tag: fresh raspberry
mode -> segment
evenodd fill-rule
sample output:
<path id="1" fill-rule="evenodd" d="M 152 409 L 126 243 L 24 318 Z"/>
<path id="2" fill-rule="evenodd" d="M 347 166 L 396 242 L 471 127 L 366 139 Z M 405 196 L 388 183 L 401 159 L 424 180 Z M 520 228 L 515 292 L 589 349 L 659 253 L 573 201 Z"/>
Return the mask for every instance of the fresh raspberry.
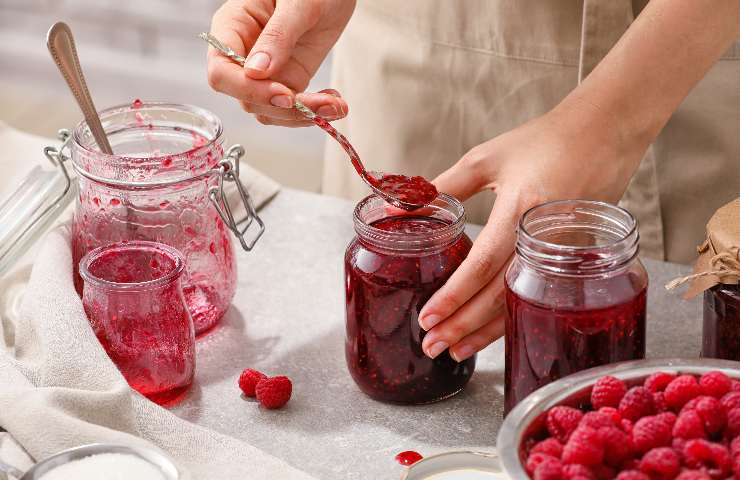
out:
<path id="1" fill-rule="evenodd" d="M 683 452 L 683 449 L 685 445 L 688 440 L 678 437 L 674 437 L 671 442 L 671 447 L 675 450 L 679 452 Z"/>
<path id="2" fill-rule="evenodd" d="M 663 392 L 667 386 L 676 376 L 672 374 L 665 372 L 657 372 L 648 376 L 644 382 L 644 387 L 653 393 L 658 392 Z"/>
<path id="3" fill-rule="evenodd" d="M 560 459 L 562 455 L 563 446 L 557 439 L 553 438 L 548 438 L 534 445 L 530 451 L 530 455 L 537 453 L 545 454 Z"/>
<path id="4" fill-rule="evenodd" d="M 553 456 L 542 453 L 536 452 L 530 454 L 527 459 L 525 466 L 526 471 L 531 475 L 533 475 L 538 466 L 549 459 L 559 460 Z"/>
<path id="5" fill-rule="evenodd" d="M 713 397 L 704 395 L 704 396 L 697 397 L 694 409 L 699 415 L 703 421 L 706 432 L 712 434 L 719 432 L 725 427 L 726 421 L 726 414 L 719 401 Z"/>
<path id="6" fill-rule="evenodd" d="M 620 466 L 621 470 L 639 470 L 639 459 L 637 458 L 631 458 L 627 460 Z"/>
<path id="7" fill-rule="evenodd" d="M 591 392 L 591 404 L 594 409 L 599 409 L 603 407 L 618 407 L 623 396 L 625 395 L 627 388 L 624 382 L 612 376 L 603 376 L 594 385 Z"/>
<path id="8" fill-rule="evenodd" d="M 728 376 L 722 372 L 718 371 L 712 371 L 702 375 L 699 380 L 699 384 L 703 394 L 717 398 L 720 398 L 731 390 L 732 382 Z"/>
<path id="9" fill-rule="evenodd" d="M 565 445 L 563 451 L 562 459 L 565 464 L 582 464 L 588 466 L 596 465 L 602 462 L 604 455 L 604 449 L 599 438 L 598 433 L 595 429 L 588 427 L 579 427 L 574 431 Z"/>
<path id="10" fill-rule="evenodd" d="M 728 437 L 733 439 L 740 435 L 740 407 L 734 408 L 728 411 L 727 415 L 726 434 Z"/>
<path id="11" fill-rule="evenodd" d="M 611 427 L 615 426 L 615 424 L 612 417 L 602 412 L 598 411 L 593 411 L 585 414 L 579 424 L 579 426 L 587 426 L 591 428 L 598 429 L 602 427 Z"/>
<path id="12" fill-rule="evenodd" d="M 701 394 L 701 389 L 695 377 L 691 375 L 680 375 L 669 383 L 665 390 L 665 399 L 668 406 L 679 410 L 685 403 Z"/>
<path id="13" fill-rule="evenodd" d="M 630 388 L 625 394 L 619 404 L 619 412 L 622 417 L 630 420 L 635 421 L 645 416 L 650 415 L 654 412 L 654 408 L 652 395 L 646 388 L 637 386 Z"/>
<path id="14" fill-rule="evenodd" d="M 616 467 L 619 466 L 633 454 L 633 448 L 630 436 L 615 426 L 607 426 L 599 429 L 598 434 L 604 449 L 604 460 L 606 464 Z"/>
<path id="15" fill-rule="evenodd" d="M 255 397 L 255 389 L 258 383 L 262 380 L 267 378 L 267 376 L 260 372 L 256 370 L 250 369 L 245 369 L 241 374 L 238 381 L 239 388 L 241 389 L 245 396 L 250 397 Z"/>
<path id="16" fill-rule="evenodd" d="M 619 426 L 621 422 L 622 418 L 618 411 L 618 409 L 613 407 L 603 407 L 598 410 L 598 412 L 606 415 L 610 417 L 613 421 L 614 425 Z"/>
<path id="17" fill-rule="evenodd" d="M 602 464 L 598 464 L 591 467 L 591 469 L 594 473 L 595 477 L 599 480 L 613 480 L 616 476 L 616 471 L 610 467 Z"/>
<path id="18" fill-rule="evenodd" d="M 740 391 L 733 391 L 724 395 L 720 400 L 720 404 L 726 412 L 732 409 L 732 408 L 736 408 L 740 407 Z"/>
<path id="19" fill-rule="evenodd" d="M 674 413 L 670 412 L 663 412 L 655 415 L 656 418 L 666 423 L 672 428 L 674 425 L 677 419 L 677 417 Z"/>
<path id="20" fill-rule="evenodd" d="M 731 454 L 731 456 L 735 457 L 740 455 L 740 436 L 737 436 L 731 441 L 729 449 Z"/>
<path id="21" fill-rule="evenodd" d="M 740 391 L 740 380 L 732 380 L 731 385 L 731 391 Z"/>
<path id="22" fill-rule="evenodd" d="M 664 412 L 669 410 L 668 406 L 665 400 L 664 392 L 652 392 L 654 408 L 656 412 Z"/>
<path id="23" fill-rule="evenodd" d="M 584 414 L 579 410 L 571 407 L 563 406 L 558 406 L 551 408 L 548 412 L 546 422 L 548 432 L 562 443 L 566 443 L 570 435 L 577 427 Z"/>
<path id="24" fill-rule="evenodd" d="M 282 376 L 278 376 L 265 379 L 259 382 L 256 387 L 256 396 L 262 406 L 268 409 L 276 409 L 281 407 L 289 401 L 292 391 L 292 384 L 289 378 Z"/>
<path id="25" fill-rule="evenodd" d="M 639 471 L 635 470 L 624 470 L 617 475 L 616 480 L 651 480 L 649 476 Z"/>
<path id="26" fill-rule="evenodd" d="M 652 477 L 665 478 L 674 478 L 679 472 L 681 467 L 679 454 L 671 448 L 667 447 L 660 447 L 648 451 L 643 457 L 640 463 L 640 471 Z"/>
<path id="27" fill-rule="evenodd" d="M 633 432 L 634 424 L 633 422 L 627 419 L 622 419 L 620 423 L 621 428 L 625 433 L 630 434 Z"/>
<path id="28" fill-rule="evenodd" d="M 589 468 L 584 465 L 576 464 L 568 464 L 563 466 L 562 473 L 563 479 L 570 480 L 578 479 L 582 479 L 597 480 L 593 473 Z"/>
<path id="29" fill-rule="evenodd" d="M 736 479 L 740 479 L 740 456 L 735 456 L 732 461 L 733 465 L 732 466 L 732 470 L 734 474 L 734 478 Z"/>
<path id="30" fill-rule="evenodd" d="M 706 438 L 706 434 L 703 421 L 699 415 L 695 410 L 689 410 L 681 413 L 673 427 L 672 433 L 674 437 L 686 439 L 702 438 Z"/>
<path id="31" fill-rule="evenodd" d="M 649 416 L 642 418 L 635 423 L 632 434 L 632 439 L 635 450 L 640 453 L 646 452 L 654 448 L 671 445 L 671 428 L 668 423 L 654 416 Z"/>
<path id="32" fill-rule="evenodd" d="M 534 475 L 533 476 L 535 480 L 562 480 L 562 465 L 560 461 L 554 458 L 550 457 L 539 464 L 534 471 Z"/>
<path id="33" fill-rule="evenodd" d="M 722 478 L 729 473 L 732 467 L 731 459 L 727 448 L 721 444 L 713 443 L 703 439 L 693 439 L 686 442 L 683 449 L 683 457 L 685 465 L 693 469 L 704 469 L 711 477 Z"/>
<path id="34" fill-rule="evenodd" d="M 675 480 L 713 480 L 705 472 L 698 470 L 685 470 L 677 476 Z"/>

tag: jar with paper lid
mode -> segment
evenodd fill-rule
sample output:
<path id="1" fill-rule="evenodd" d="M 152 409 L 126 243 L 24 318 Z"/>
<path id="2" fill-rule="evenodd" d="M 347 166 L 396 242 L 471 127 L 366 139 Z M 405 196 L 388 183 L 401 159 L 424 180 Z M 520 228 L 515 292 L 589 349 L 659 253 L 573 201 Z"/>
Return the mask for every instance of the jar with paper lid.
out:
<path id="1" fill-rule="evenodd" d="M 706 226 L 706 239 L 698 248 L 699 257 L 696 262 L 693 274 L 676 280 L 669 287 L 688 281 L 692 282 L 684 297 L 691 298 L 703 292 L 703 321 L 702 356 L 730 360 L 740 360 L 740 197 L 717 210 Z"/>
<path id="2" fill-rule="evenodd" d="M 78 191 L 72 228 L 72 253 L 75 266 L 85 254 L 96 248 L 121 241 L 141 240 L 160 242 L 180 250 L 185 260 L 182 289 L 198 335 L 214 327 L 228 308 L 236 289 L 236 260 L 231 235 L 236 236 L 244 250 L 250 251 L 264 230 L 264 224 L 255 211 L 248 193 L 239 179 L 239 160 L 245 151 L 238 144 L 225 151 L 220 119 L 209 112 L 196 106 L 161 103 L 145 103 L 137 100 L 133 104 L 110 108 L 98 113 L 114 154 L 108 155 L 100 151 L 86 122 L 81 121 L 71 134 L 63 135 L 64 144 L 58 149 L 47 149 L 49 155 L 68 177 L 65 165 L 69 159 L 77 177 Z M 226 185 L 233 185 L 240 205 L 227 199 Z M 81 292 L 81 280 L 75 267 L 75 285 Z M 238 220 L 237 207 L 247 214 Z"/>

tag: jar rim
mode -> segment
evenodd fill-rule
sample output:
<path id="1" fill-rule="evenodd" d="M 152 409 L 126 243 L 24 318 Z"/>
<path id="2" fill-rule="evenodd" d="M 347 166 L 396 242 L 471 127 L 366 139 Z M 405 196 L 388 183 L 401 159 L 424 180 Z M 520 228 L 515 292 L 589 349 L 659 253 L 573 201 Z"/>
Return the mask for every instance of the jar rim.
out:
<path id="1" fill-rule="evenodd" d="M 358 203 L 355 208 L 353 214 L 354 227 L 358 237 L 369 242 L 375 246 L 391 250 L 410 251 L 419 251 L 448 244 L 457 239 L 464 230 L 466 218 L 463 204 L 453 196 L 441 192 L 436 199 L 428 205 L 417 210 L 409 211 L 396 208 L 389 204 L 377 194 L 370 194 Z M 372 225 L 376 221 L 387 218 L 405 217 L 403 216 L 419 216 L 449 220 L 448 225 L 430 232 L 418 233 L 393 232 L 377 228 Z M 382 208 L 386 214 L 371 221 L 367 221 L 363 216 L 366 210 L 374 206 Z M 440 218 L 441 212 L 447 212 L 446 218 Z"/>
<path id="2" fill-rule="evenodd" d="M 79 262 L 79 273 L 85 283 L 89 283 L 97 287 L 111 290 L 132 291 L 149 290 L 168 285 L 177 279 L 183 273 L 185 262 L 183 256 L 178 250 L 161 242 L 140 240 L 123 241 L 101 246 L 88 252 Z M 113 250 L 125 251 L 138 250 L 144 250 L 157 251 L 171 258 L 174 262 L 174 266 L 171 270 L 161 277 L 151 280 L 140 282 L 118 282 L 101 278 L 91 273 L 89 269 L 93 262 L 103 254 Z"/>
<path id="3" fill-rule="evenodd" d="M 639 234 L 637 221 L 631 213 L 622 207 L 603 201 L 580 199 L 550 201 L 530 208 L 519 218 L 516 250 L 520 257 L 536 267 L 558 273 L 567 273 L 577 269 L 581 274 L 588 271 L 595 272 L 617 268 L 631 261 L 639 252 Z M 581 226 L 585 230 L 591 229 L 590 234 L 600 233 L 599 242 L 588 244 L 578 244 L 558 243 L 542 239 L 538 236 L 545 231 L 563 227 L 564 225 Z M 575 218 L 579 214 L 603 221 L 602 225 Z M 539 230 L 535 230 L 536 224 L 545 225 Z M 588 253 L 594 254 L 592 259 L 585 258 Z"/>

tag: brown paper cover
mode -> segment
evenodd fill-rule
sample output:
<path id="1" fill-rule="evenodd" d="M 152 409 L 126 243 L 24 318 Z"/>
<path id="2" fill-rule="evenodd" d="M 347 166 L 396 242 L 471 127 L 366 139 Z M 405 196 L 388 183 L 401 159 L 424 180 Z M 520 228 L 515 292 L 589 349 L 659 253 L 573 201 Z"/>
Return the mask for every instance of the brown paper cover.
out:
<path id="1" fill-rule="evenodd" d="M 740 197 L 722 207 L 714 214 L 708 223 L 706 229 L 707 237 L 703 244 L 698 247 L 699 256 L 695 264 L 690 286 L 685 294 L 685 298 L 691 298 L 719 283 L 730 284 L 736 284 L 740 282 Z"/>

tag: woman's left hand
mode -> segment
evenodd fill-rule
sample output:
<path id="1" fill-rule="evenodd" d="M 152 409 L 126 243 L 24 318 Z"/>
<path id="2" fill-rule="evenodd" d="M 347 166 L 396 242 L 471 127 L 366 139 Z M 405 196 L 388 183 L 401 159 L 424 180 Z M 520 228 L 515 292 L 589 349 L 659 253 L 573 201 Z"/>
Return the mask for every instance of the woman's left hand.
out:
<path id="1" fill-rule="evenodd" d="M 428 357 L 434 358 L 448 348 L 452 357 L 459 362 L 469 357 L 503 335 L 505 319 L 504 274 L 514 250 L 518 219 L 529 208 L 551 200 L 583 198 L 615 202 L 619 201 L 648 144 L 639 141 L 623 142 L 623 135 L 612 121 L 589 103 L 569 100 L 548 113 L 472 149 L 451 168 L 433 181 L 439 190 L 463 200 L 485 189 L 495 190 L 497 197 L 488 221 L 476 240 L 467 258 L 446 283 L 426 304 L 420 313 L 419 323 L 427 333 L 421 346 Z"/>

